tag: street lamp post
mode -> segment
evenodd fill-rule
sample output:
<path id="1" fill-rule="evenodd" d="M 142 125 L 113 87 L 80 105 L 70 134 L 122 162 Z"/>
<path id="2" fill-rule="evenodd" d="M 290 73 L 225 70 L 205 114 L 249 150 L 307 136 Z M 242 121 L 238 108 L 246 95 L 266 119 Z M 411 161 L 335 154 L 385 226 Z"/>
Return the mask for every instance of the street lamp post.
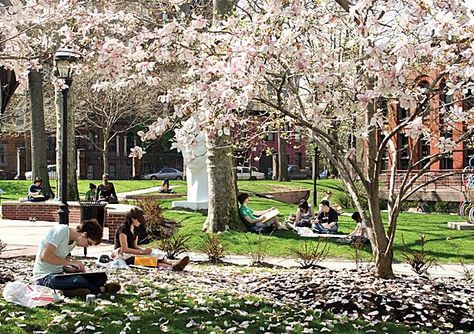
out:
<path id="1" fill-rule="evenodd" d="M 61 168 L 60 173 L 59 183 L 61 187 L 60 195 L 60 204 L 58 212 L 59 216 L 59 223 L 67 225 L 69 224 L 69 213 L 67 201 L 68 194 L 67 183 L 67 170 L 68 148 L 68 96 L 69 88 L 72 83 L 72 74 L 73 70 L 71 64 L 77 60 L 77 55 L 69 49 L 59 49 L 55 55 L 55 63 L 56 75 L 61 79 L 65 81 L 66 87 L 63 88 L 61 93 L 62 103 L 61 102 L 62 110 L 60 123 L 61 125 L 61 149 L 60 164 Z"/>

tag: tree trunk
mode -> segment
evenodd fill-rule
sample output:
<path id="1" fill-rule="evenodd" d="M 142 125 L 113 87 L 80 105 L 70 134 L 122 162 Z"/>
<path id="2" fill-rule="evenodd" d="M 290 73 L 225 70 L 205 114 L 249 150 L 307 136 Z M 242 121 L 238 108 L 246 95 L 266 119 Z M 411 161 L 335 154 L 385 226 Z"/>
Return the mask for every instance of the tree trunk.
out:
<path id="1" fill-rule="evenodd" d="M 278 162 L 279 168 L 278 181 L 289 181 L 288 165 L 287 152 L 286 150 L 287 142 L 284 138 L 283 139 L 280 132 L 278 132 Z"/>
<path id="2" fill-rule="evenodd" d="M 42 178 L 42 192 L 51 198 L 55 197 L 51 189 L 47 167 L 47 162 L 46 147 L 47 139 L 45 129 L 43 99 L 43 73 L 36 70 L 31 70 L 28 74 L 28 82 L 31 110 L 30 116 L 31 128 L 31 155 L 32 179 L 38 176 Z"/>
<path id="3" fill-rule="evenodd" d="M 375 247 L 374 251 L 376 267 L 376 276 L 387 279 L 390 279 L 395 277 L 393 272 L 392 265 L 393 257 L 393 253 L 392 249 L 386 254 L 382 249 L 382 251 L 376 248 Z"/>
<path id="4" fill-rule="evenodd" d="M 209 233 L 214 232 L 224 231 L 228 229 L 237 230 L 245 230 L 245 226 L 239 217 L 237 203 L 235 184 L 235 173 L 233 167 L 233 162 L 230 136 L 222 135 L 213 140 L 207 139 L 207 165 L 209 188 L 209 192 L 208 215 L 203 227 L 204 231 Z"/>
<path id="5" fill-rule="evenodd" d="M 109 162 L 108 149 L 108 145 L 104 140 L 104 149 L 102 150 L 103 164 L 103 173 L 101 174 L 109 174 Z"/>
<path id="6" fill-rule="evenodd" d="M 225 231 L 227 228 L 235 230 L 246 230 L 245 226 L 241 220 L 238 213 L 237 198 L 237 192 L 233 159 L 231 145 L 231 137 L 224 134 L 213 139 L 206 135 L 207 157 L 208 185 L 209 194 L 208 215 L 203 227 L 203 231 L 210 233 L 211 232 Z M 213 25 L 217 25 L 223 18 L 231 12 L 233 5 L 231 1 L 227 0 L 213 0 L 213 10 L 214 14 L 213 21 Z"/>

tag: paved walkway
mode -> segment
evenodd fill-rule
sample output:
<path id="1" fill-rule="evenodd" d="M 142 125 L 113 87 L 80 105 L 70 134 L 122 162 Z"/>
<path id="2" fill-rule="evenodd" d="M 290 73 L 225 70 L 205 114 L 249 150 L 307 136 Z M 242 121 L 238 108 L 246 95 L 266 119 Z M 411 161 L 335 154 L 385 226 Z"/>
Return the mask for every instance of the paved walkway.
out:
<path id="1" fill-rule="evenodd" d="M 34 222 L 14 220 L 0 220 L 0 239 L 7 244 L 7 248 L 0 256 L 0 258 L 8 258 L 20 256 L 35 256 L 37 245 L 50 227 L 58 223 L 40 221 Z M 463 276 L 463 269 L 460 265 L 452 264 L 434 267 L 430 272 L 433 277 L 455 277 L 459 278 Z M 334 270 L 355 269 L 355 263 L 350 261 L 343 261 L 337 259 L 323 261 L 320 265 Z M 112 244 L 105 243 L 98 246 L 95 246 L 88 249 L 88 256 L 97 257 L 102 254 L 110 254 L 113 248 Z M 281 258 L 269 258 L 265 260 L 270 263 L 287 267 L 295 267 L 299 266 L 295 259 Z M 226 261 L 242 265 L 249 265 L 252 259 L 248 256 L 241 256 L 233 255 L 227 257 Z M 393 267 L 396 274 L 401 274 L 414 275 L 408 264 L 394 264 Z M 197 253 L 189 253 L 190 256 L 193 261 L 202 261 L 206 260 L 206 255 Z M 84 255 L 82 248 L 74 248 L 72 255 L 80 256 Z M 468 268 L 474 271 L 474 265 L 469 265 Z"/>
<path id="2" fill-rule="evenodd" d="M 126 199 L 126 196 L 131 195 L 139 195 L 149 193 L 158 192 L 161 188 L 159 185 L 158 187 L 154 187 L 142 189 L 134 190 L 135 191 L 123 192 L 117 193 L 117 198 L 118 196 L 119 200 L 124 199 Z M 173 189 L 175 188 L 179 188 L 181 186 L 174 186 Z"/>

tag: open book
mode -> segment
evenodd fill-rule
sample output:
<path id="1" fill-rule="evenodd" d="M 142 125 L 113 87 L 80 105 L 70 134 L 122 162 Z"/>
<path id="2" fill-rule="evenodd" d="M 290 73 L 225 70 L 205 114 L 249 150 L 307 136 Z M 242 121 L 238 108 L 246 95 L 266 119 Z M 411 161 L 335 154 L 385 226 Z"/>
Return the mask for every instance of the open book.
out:
<path id="1" fill-rule="evenodd" d="M 263 217 L 265 219 L 261 222 L 265 222 L 279 215 L 279 213 L 280 213 L 278 209 L 274 209 L 270 211 L 259 217 Z"/>

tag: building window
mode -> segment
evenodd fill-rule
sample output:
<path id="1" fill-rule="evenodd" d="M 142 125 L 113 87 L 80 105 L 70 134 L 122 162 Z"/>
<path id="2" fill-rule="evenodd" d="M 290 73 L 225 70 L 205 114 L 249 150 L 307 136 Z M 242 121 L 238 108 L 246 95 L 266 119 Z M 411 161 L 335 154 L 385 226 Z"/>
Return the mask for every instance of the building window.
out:
<path id="1" fill-rule="evenodd" d="M 87 166 L 87 177 L 90 181 L 91 180 L 95 178 L 94 169 L 94 165 L 90 164 L 88 165 Z"/>
<path id="2" fill-rule="evenodd" d="M 109 164 L 109 175 L 111 179 L 112 179 L 116 178 L 116 165 L 114 164 Z"/>
<path id="3" fill-rule="evenodd" d="M 302 163 L 302 153 L 300 152 L 296 152 L 295 159 L 295 164 L 299 166 L 300 169 L 303 168 Z"/>
<path id="4" fill-rule="evenodd" d="M 294 137 L 295 143 L 301 143 L 301 130 L 298 126 L 298 128 L 296 128 Z"/>
<path id="5" fill-rule="evenodd" d="M 0 166 L 2 166 L 2 167 L 7 165 L 7 145 L 2 143 L 1 145 L 0 143 Z"/>
<path id="6" fill-rule="evenodd" d="M 399 134 L 401 135 L 398 135 L 398 169 L 401 170 L 406 170 L 408 169 L 409 159 L 409 141 L 408 137 L 403 134 Z"/>
<path id="7" fill-rule="evenodd" d="M 430 153 L 430 142 L 429 138 L 422 138 L 420 141 L 420 160 L 429 157 Z M 420 163 L 420 168 L 424 167 L 430 160 L 428 158 Z"/>
<path id="8" fill-rule="evenodd" d="M 388 170 L 389 168 L 388 150 L 387 147 L 387 145 L 383 151 L 381 161 L 381 169 L 384 170 Z M 384 134 L 380 131 L 379 130 L 378 136 L 378 140 L 377 145 L 380 145 L 384 138 Z"/>
<path id="9" fill-rule="evenodd" d="M 398 105 L 397 116 L 397 121 L 400 122 L 404 120 L 409 117 L 409 113 L 408 110 L 399 106 Z"/>
<path id="10" fill-rule="evenodd" d="M 472 108 L 474 108 L 474 87 L 471 87 L 465 91 L 463 104 L 465 105 L 463 107 L 465 111 L 469 110 Z"/>
<path id="11" fill-rule="evenodd" d="M 275 139 L 274 132 L 267 132 L 265 137 L 265 141 L 274 141 Z"/>
<path id="12" fill-rule="evenodd" d="M 115 137 L 114 139 L 112 139 L 109 143 L 109 147 L 108 152 L 111 153 L 115 153 L 117 150 L 117 142 Z"/>

